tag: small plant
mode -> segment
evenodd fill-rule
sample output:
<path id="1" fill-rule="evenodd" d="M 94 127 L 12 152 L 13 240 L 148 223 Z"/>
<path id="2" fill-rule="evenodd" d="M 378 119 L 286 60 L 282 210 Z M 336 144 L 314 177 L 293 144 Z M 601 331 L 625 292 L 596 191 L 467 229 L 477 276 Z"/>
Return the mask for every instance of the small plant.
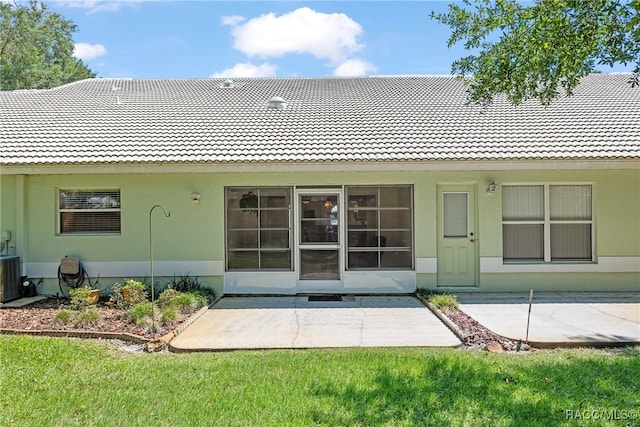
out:
<path id="1" fill-rule="evenodd" d="M 78 327 L 84 327 L 96 325 L 100 321 L 101 317 L 100 313 L 96 310 L 92 309 L 86 309 L 81 311 L 76 315 L 75 320 L 75 325 Z"/>
<path id="2" fill-rule="evenodd" d="M 70 304 L 72 309 L 77 310 L 81 310 L 87 307 L 93 303 L 92 289 L 88 287 L 79 287 L 70 290 Z"/>
<path id="3" fill-rule="evenodd" d="M 191 276 L 188 272 L 178 277 L 174 276 L 172 280 L 167 283 L 167 287 L 175 290 L 179 292 L 190 293 L 196 293 L 206 298 L 208 304 L 214 301 L 215 297 L 215 291 L 204 286 L 197 276 Z"/>
<path id="4" fill-rule="evenodd" d="M 54 320 L 55 322 L 63 325 L 67 324 L 71 321 L 73 317 L 73 313 L 68 310 L 62 309 L 55 315 Z"/>
<path id="5" fill-rule="evenodd" d="M 171 325 L 177 320 L 178 316 L 178 312 L 176 308 L 174 307 L 168 307 L 164 308 L 160 317 L 160 320 L 161 324 L 166 325 Z"/>
<path id="6" fill-rule="evenodd" d="M 201 295 L 192 291 L 187 293 L 182 293 L 175 297 L 173 301 L 172 300 L 172 305 L 176 306 L 181 311 L 190 309 L 195 308 L 199 308 L 203 306 L 207 305 L 207 299 Z"/>
<path id="7" fill-rule="evenodd" d="M 167 286 L 179 292 L 190 292 L 199 290 L 203 287 L 198 277 L 190 276 L 190 273 L 186 273 L 178 277 L 174 276 L 172 280 L 167 284 Z"/>
<path id="8" fill-rule="evenodd" d="M 153 307 L 151 302 L 144 302 L 132 306 L 127 310 L 125 314 L 125 318 L 132 323 L 139 325 L 147 325 L 149 320 L 151 320 L 151 316 L 153 311 Z"/>
<path id="9" fill-rule="evenodd" d="M 428 300 L 438 308 L 441 310 L 446 311 L 452 309 L 457 309 L 458 307 L 457 296 L 453 294 L 445 293 L 439 293 L 437 294 L 433 294 L 429 295 Z"/>

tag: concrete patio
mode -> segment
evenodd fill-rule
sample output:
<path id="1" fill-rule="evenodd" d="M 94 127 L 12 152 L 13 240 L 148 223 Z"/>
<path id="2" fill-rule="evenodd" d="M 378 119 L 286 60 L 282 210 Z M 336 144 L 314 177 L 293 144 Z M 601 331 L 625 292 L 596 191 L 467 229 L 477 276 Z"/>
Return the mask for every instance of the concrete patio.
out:
<path id="1" fill-rule="evenodd" d="M 309 301 L 307 296 L 284 296 L 280 297 L 224 297 L 209 310 L 170 342 L 171 350 L 176 352 L 197 351 L 215 351 L 241 349 L 309 348 L 352 347 L 452 347 L 461 344 L 460 340 L 426 307 L 413 296 L 345 296 L 342 301 Z"/>
<path id="2" fill-rule="evenodd" d="M 640 292 L 534 292 L 533 296 L 528 337 L 531 344 L 538 347 L 577 346 L 606 346 L 640 344 Z M 529 305 L 529 292 L 523 293 L 458 293 L 459 308 L 487 328 L 500 335 L 516 340 L 525 340 L 526 336 Z"/>
<path id="3" fill-rule="evenodd" d="M 252 297 L 225 297 L 170 342 L 171 350 L 177 352 L 200 351 L 219 351 L 239 349 L 362 347 L 453 347 L 462 343 L 429 309 L 413 296 L 344 296 L 342 301 L 309 301 L 308 296 L 290 296 L 272 297 L 256 296 Z M 640 292 L 534 292 L 530 319 L 528 340 L 533 347 L 612 346 L 640 344 Z M 459 308 L 491 331 L 514 340 L 526 340 L 529 293 L 458 293 Z"/>

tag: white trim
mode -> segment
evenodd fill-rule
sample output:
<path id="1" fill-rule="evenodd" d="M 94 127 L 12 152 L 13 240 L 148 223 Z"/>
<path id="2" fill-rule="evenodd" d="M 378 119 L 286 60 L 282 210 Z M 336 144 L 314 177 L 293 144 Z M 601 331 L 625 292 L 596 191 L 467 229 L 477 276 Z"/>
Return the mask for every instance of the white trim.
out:
<path id="1" fill-rule="evenodd" d="M 416 291 L 417 281 L 415 272 L 406 270 L 380 270 L 378 271 L 348 271 L 344 272 L 343 281 L 343 291 L 346 293 L 412 293 Z"/>
<path id="2" fill-rule="evenodd" d="M 437 274 L 437 257 L 429 257 L 427 258 L 416 258 L 416 274 Z"/>
<path id="3" fill-rule="evenodd" d="M 57 165 L 1 165 L 0 175 L 42 175 L 63 174 L 67 175 L 92 174 L 137 174 L 170 173 L 225 173 L 278 172 L 282 173 L 301 172 L 369 172 L 458 171 L 499 171 L 524 170 L 640 170 L 640 163 L 636 157 L 624 160 L 506 160 L 412 161 L 354 161 L 348 162 L 334 161 L 306 163 L 298 162 L 255 162 L 183 164 L 179 163 L 156 164 L 150 163 L 95 164 L 89 165 L 79 164 Z"/>
<path id="4" fill-rule="evenodd" d="M 481 273 L 527 273 L 558 272 L 583 273 L 588 272 L 593 273 L 636 272 L 640 272 L 640 257 L 628 256 L 630 257 L 599 257 L 597 263 L 592 263 L 588 262 L 582 263 L 503 263 L 502 257 L 482 257 L 480 260 L 480 269 Z"/>
<path id="5" fill-rule="evenodd" d="M 330 289 L 322 289 L 314 291 L 298 291 L 297 272 L 226 272 L 224 279 L 224 293 L 229 294 L 295 294 L 299 292 L 362 293 L 413 293 L 416 289 L 416 273 L 412 271 L 397 270 L 399 271 L 343 271 L 343 286 L 342 290 Z"/>
<path id="6" fill-rule="evenodd" d="M 264 272 L 240 272 L 234 271 L 224 273 L 224 279 L 223 292 L 226 294 L 297 294 L 297 277 L 295 272 L 287 271 L 280 272 L 276 271 Z"/>
<path id="7" fill-rule="evenodd" d="M 132 262 L 83 262 L 83 266 L 92 280 L 98 279 L 98 275 L 104 278 L 141 278 L 150 276 L 150 261 L 134 261 Z M 224 274 L 224 262 L 216 260 L 210 261 L 160 261 L 154 260 L 154 276 L 168 276 L 188 274 L 192 276 L 220 276 Z M 27 276 L 34 278 L 57 278 L 57 271 L 60 263 L 44 263 L 33 262 L 24 264 Z"/>

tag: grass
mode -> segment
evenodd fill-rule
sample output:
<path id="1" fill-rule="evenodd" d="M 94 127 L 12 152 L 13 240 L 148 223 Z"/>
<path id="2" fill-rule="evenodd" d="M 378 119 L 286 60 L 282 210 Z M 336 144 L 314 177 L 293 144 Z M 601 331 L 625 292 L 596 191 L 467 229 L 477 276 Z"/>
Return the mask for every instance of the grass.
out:
<path id="1" fill-rule="evenodd" d="M 464 426 L 635 425 L 640 424 L 640 419 L 612 420 L 567 420 L 567 411 L 615 411 L 626 416 L 640 409 L 640 347 L 615 350 L 569 350 L 543 351 L 530 354 L 492 354 L 476 351 L 449 349 L 356 349 L 286 350 L 183 354 L 129 354 L 97 341 L 19 336 L 0 336 L 0 402 L 3 426 L 116 426 L 145 425 L 164 426 L 199 425 L 250 426 L 279 425 Z"/>
<path id="2" fill-rule="evenodd" d="M 100 314 L 97 310 L 89 309 L 84 309 L 76 314 L 75 319 L 75 323 L 77 327 L 85 327 L 94 325 L 98 324 L 101 318 Z"/>
<path id="3" fill-rule="evenodd" d="M 451 309 L 457 309 L 458 305 L 457 296 L 446 292 L 441 292 L 433 291 L 425 289 L 419 289 L 418 292 L 420 294 L 439 309 L 445 311 Z"/>
<path id="4" fill-rule="evenodd" d="M 455 309 L 458 308 L 457 296 L 452 294 L 444 293 L 442 294 L 434 294 L 429 296 L 428 300 L 441 310 Z"/>

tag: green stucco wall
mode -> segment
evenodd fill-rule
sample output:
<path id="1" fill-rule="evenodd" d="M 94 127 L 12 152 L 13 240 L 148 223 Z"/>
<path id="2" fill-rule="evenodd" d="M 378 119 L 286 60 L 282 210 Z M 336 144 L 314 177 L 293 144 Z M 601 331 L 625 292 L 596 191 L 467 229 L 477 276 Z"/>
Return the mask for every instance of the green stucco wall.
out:
<path id="1" fill-rule="evenodd" d="M 17 178 L 16 176 L 8 175 L 0 175 L 0 230 L 16 230 L 16 217 L 17 213 L 16 210 L 17 196 L 16 192 L 17 186 L 16 187 Z"/>
<path id="2" fill-rule="evenodd" d="M 315 172 L 285 173 L 266 173 L 176 174 L 30 175 L 22 178 L 12 175 L 1 175 L 0 214 L 0 228 L 13 231 L 17 252 L 25 263 L 57 263 L 64 255 L 71 254 L 93 262 L 147 262 L 149 254 L 149 208 L 160 203 L 172 212 L 167 219 L 158 212 L 154 212 L 154 258 L 158 261 L 224 261 L 224 186 L 258 186 L 271 185 L 302 186 L 414 184 L 415 258 L 435 258 L 437 254 L 436 193 L 438 185 L 462 183 L 475 185 L 478 223 L 479 257 L 502 257 L 501 188 L 491 197 L 485 193 L 489 181 L 501 183 L 593 183 L 595 231 L 595 249 L 598 257 L 640 257 L 640 173 L 636 170 L 540 170 L 384 172 L 326 173 L 319 170 Z M 64 236 L 56 234 L 56 198 L 58 188 L 119 188 L 121 192 L 122 216 L 122 231 L 120 235 L 88 236 Z M 603 279 L 609 279 L 615 289 L 640 290 L 638 272 L 606 274 L 586 273 L 483 273 L 480 277 L 480 290 L 501 291 L 525 289 L 533 283 L 542 283 L 544 288 L 568 290 L 606 290 Z M 420 272 L 417 276 L 418 287 L 437 287 L 436 274 Z M 222 276 L 203 278 L 214 287 L 221 287 Z M 202 194 L 199 203 L 194 205 L 190 195 L 194 190 Z"/>

